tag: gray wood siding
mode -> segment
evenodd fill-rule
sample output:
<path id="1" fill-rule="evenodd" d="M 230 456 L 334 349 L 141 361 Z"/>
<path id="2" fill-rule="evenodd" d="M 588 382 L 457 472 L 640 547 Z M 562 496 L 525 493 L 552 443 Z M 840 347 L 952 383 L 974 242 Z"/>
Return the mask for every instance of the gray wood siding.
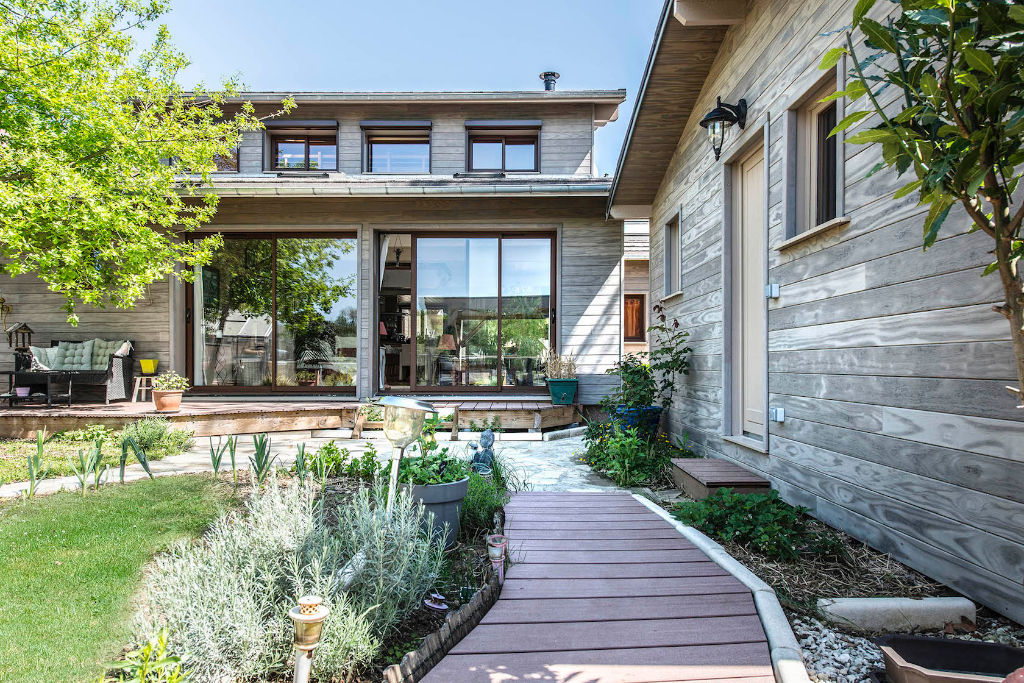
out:
<path id="1" fill-rule="evenodd" d="M 158 358 L 162 369 L 170 365 L 170 284 L 166 281 L 153 283 L 148 289 L 146 297 L 130 310 L 111 308 L 102 309 L 84 305 L 77 308 L 80 319 L 78 326 L 68 325 L 66 312 L 61 308 L 63 300 L 48 289 L 45 283 L 33 276 L 20 275 L 5 282 L 1 290 L 13 310 L 8 319 L 9 323 L 16 321 L 26 322 L 33 330 L 32 342 L 34 346 L 49 346 L 51 340 L 124 339 L 134 340 L 135 358 Z M 14 365 L 13 350 L 3 338 L 0 342 L 0 369 L 11 370 Z"/>
<path id="2" fill-rule="evenodd" d="M 288 118 L 300 120 L 335 120 L 339 122 L 339 171 L 349 175 L 362 174 L 363 139 L 360 120 L 428 120 L 432 121 L 431 142 L 432 175 L 447 175 L 466 171 L 466 134 L 465 121 L 469 119 L 525 119 L 542 121 L 540 136 L 541 174 L 549 175 L 592 176 L 593 108 L 591 104 L 523 105 L 452 105 L 425 103 L 418 108 L 407 105 L 374 106 L 346 105 L 301 105 L 288 114 Z M 265 132 L 245 133 L 239 152 L 240 171 L 244 174 L 259 174 L 269 168 L 269 147 L 265 145 Z M 258 111 L 265 113 L 271 111 L 262 106 Z"/>
<path id="3" fill-rule="evenodd" d="M 780 251 L 788 208 L 784 202 L 783 171 L 786 161 L 783 126 L 786 111 L 822 77 L 815 65 L 842 37 L 820 35 L 849 23 L 853 0 L 778 3 L 758 0 L 750 5 L 745 23 L 730 28 L 660 187 L 652 210 L 650 289 L 655 296 L 663 295 L 663 224 L 681 211 L 680 250 L 682 294 L 666 302 L 667 312 L 692 334 L 693 367 L 668 418 L 672 433 L 688 435 L 706 455 L 733 460 L 767 476 L 787 500 L 809 507 L 813 514 L 1008 616 L 1024 621 L 1024 493 L 1024 415 L 1002 386 L 1015 381 L 1007 322 L 990 308 L 1002 295 L 996 277 L 980 278 L 980 267 L 989 261 L 989 239 L 983 234 L 965 234 L 968 224 L 961 211 L 951 214 L 940 240 L 926 253 L 921 250 L 922 212 L 911 197 L 893 201 L 890 193 L 904 183 L 885 171 L 865 181 L 863 176 L 879 159 L 879 149 L 845 144 L 845 214 L 852 222 Z M 747 130 L 730 129 L 723 151 L 724 161 L 760 136 L 766 121 L 768 282 L 781 284 L 781 297 L 768 303 L 768 405 L 786 408 L 785 423 L 769 423 L 768 455 L 724 439 L 725 365 L 724 201 L 723 172 L 697 122 L 719 95 L 729 103 L 745 97 L 750 107 Z M 890 6 L 878 5 L 875 18 Z"/>

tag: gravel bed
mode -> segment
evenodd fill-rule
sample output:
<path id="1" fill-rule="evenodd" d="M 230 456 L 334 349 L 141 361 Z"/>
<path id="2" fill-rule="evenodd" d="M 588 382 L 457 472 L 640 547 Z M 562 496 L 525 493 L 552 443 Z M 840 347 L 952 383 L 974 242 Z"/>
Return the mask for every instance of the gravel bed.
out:
<path id="1" fill-rule="evenodd" d="M 869 671 L 876 669 L 885 668 L 881 650 L 866 638 L 847 634 L 833 629 L 820 621 L 811 617 L 790 615 L 791 626 L 801 646 L 810 679 L 820 683 L 862 683 L 869 680 Z"/>

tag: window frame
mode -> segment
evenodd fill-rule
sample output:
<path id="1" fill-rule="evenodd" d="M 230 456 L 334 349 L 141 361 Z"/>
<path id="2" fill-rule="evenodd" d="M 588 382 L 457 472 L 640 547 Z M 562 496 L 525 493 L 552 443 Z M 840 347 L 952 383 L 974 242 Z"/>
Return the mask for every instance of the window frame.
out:
<path id="1" fill-rule="evenodd" d="M 802 234 L 838 217 L 837 169 L 838 145 L 835 137 L 827 138 L 828 131 L 821 130 L 821 117 L 830 109 L 837 115 L 838 109 L 836 101 L 822 102 L 820 100 L 836 91 L 836 83 L 831 79 L 810 92 L 804 105 L 799 109 L 797 124 L 798 146 L 797 150 L 798 176 L 796 206 L 797 214 L 794 234 Z M 831 185 L 831 193 L 825 197 L 832 205 L 832 216 L 822 217 L 822 189 Z M 832 149 L 832 165 L 827 167 L 829 145 Z M 827 179 L 822 178 L 823 171 L 830 173 Z"/>
<path id="2" fill-rule="evenodd" d="M 680 248 L 680 230 L 681 214 L 677 211 L 663 226 L 663 286 L 664 298 L 668 298 L 680 292 L 682 288 L 680 271 L 681 267 Z"/>
<path id="3" fill-rule="evenodd" d="M 270 136 L 270 170 L 276 172 L 303 171 L 323 172 L 328 171 L 337 171 L 339 167 L 339 148 L 337 134 L 308 132 L 298 133 L 272 132 Z M 310 168 L 309 164 L 311 141 L 313 139 L 318 140 L 331 141 L 335 149 L 335 163 L 333 168 Z M 304 162 L 302 167 L 284 167 L 278 166 L 278 146 L 282 141 L 295 142 L 301 140 L 304 146 Z"/>
<path id="4" fill-rule="evenodd" d="M 433 171 L 433 156 L 432 121 L 361 121 L 360 125 L 362 137 L 361 152 L 361 173 L 377 175 L 430 175 Z M 390 144 L 427 144 L 427 170 L 414 172 L 386 171 L 373 171 L 373 144 L 375 139 L 386 138 Z"/>
<path id="5" fill-rule="evenodd" d="M 538 173 L 540 169 L 540 138 L 539 131 L 532 133 L 527 132 L 507 133 L 497 133 L 471 129 L 468 134 L 467 151 L 467 172 L 474 172 Z M 534 148 L 532 169 L 507 169 L 506 149 L 510 141 L 528 141 Z M 473 145 L 477 142 L 501 142 L 501 168 L 484 168 L 474 166 Z"/>
<path id="6" fill-rule="evenodd" d="M 627 343 L 647 343 L 647 295 L 643 293 L 625 293 L 623 296 L 623 341 Z M 639 336 L 630 336 L 627 331 L 625 322 L 626 320 L 626 301 L 631 299 L 639 299 L 640 303 L 640 325 Z"/>

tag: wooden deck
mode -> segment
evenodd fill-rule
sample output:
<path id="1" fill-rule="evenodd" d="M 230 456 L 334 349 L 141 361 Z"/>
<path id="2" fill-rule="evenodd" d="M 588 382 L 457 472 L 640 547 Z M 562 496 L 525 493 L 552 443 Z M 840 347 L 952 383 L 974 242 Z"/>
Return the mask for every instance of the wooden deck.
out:
<path id="1" fill-rule="evenodd" d="M 178 413 L 164 415 L 182 428 L 193 430 L 199 437 L 243 433 L 319 430 L 357 427 L 357 411 L 362 404 L 352 399 L 313 400 L 268 398 L 255 400 L 219 399 L 195 399 L 186 397 Z M 5 402 L 0 405 L 0 438 L 34 438 L 36 430 L 45 427 L 49 433 L 83 428 L 91 424 L 103 424 L 117 429 L 143 417 L 158 415 L 149 400 L 137 402 L 121 401 L 110 403 L 77 403 L 48 407 L 33 404 L 10 407 Z M 548 401 L 533 400 L 487 400 L 426 397 L 444 417 L 458 410 L 460 428 L 499 422 L 503 428 L 538 430 L 565 426 L 577 420 L 575 406 L 554 406 Z M 358 429 L 377 429 L 381 423 L 364 423 Z"/>
<path id="2" fill-rule="evenodd" d="M 684 538 L 672 526 L 625 493 L 579 493 L 529 492 L 516 494 L 507 507 L 506 529 L 512 561 L 500 598 L 479 624 L 422 680 L 426 683 L 532 681 L 595 683 L 635 683 L 679 681 L 728 681 L 732 683 L 769 683 L 774 681 L 767 642 L 750 590 Z"/>

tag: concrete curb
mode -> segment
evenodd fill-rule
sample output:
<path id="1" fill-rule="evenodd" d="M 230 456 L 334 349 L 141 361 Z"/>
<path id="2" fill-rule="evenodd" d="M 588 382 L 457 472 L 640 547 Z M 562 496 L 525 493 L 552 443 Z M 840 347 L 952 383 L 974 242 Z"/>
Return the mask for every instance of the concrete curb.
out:
<path id="1" fill-rule="evenodd" d="M 725 551 L 721 545 L 694 528 L 683 524 L 674 518 L 663 508 L 641 495 L 632 494 L 634 498 L 675 527 L 677 531 L 715 562 L 751 590 L 759 617 L 767 637 L 773 669 L 777 683 L 811 683 L 803 661 L 800 647 L 773 589 Z"/>
<path id="2" fill-rule="evenodd" d="M 543 441 L 552 441 L 581 436 L 585 433 L 587 427 L 575 427 L 543 433 Z"/>

